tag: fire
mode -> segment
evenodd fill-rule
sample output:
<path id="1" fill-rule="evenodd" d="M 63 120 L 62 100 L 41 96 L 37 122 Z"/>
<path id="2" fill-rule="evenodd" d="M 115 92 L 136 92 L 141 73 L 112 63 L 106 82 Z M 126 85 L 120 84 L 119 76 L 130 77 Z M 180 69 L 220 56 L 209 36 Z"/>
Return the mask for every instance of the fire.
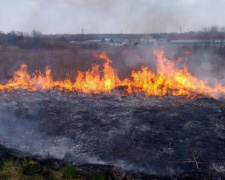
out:
<path id="1" fill-rule="evenodd" d="M 220 94 L 224 95 L 225 91 L 225 87 L 220 84 L 216 84 L 214 88 L 209 86 L 207 83 L 202 80 L 197 79 L 196 77 L 190 74 L 186 65 L 184 65 L 183 69 L 177 69 L 175 62 L 170 60 L 166 58 L 163 51 L 154 50 L 154 54 L 157 58 L 157 74 L 150 72 L 146 67 L 142 67 L 142 70 L 138 72 L 132 72 L 133 81 L 132 82 L 132 86 L 136 88 L 140 91 L 145 93 L 149 95 L 163 96 L 169 94 L 177 96 L 183 96 L 194 97 L 201 94 L 216 98 Z"/>
<path id="2" fill-rule="evenodd" d="M 157 59 L 157 72 L 155 73 L 149 70 L 148 67 L 141 67 L 141 70 L 137 71 L 132 70 L 131 76 L 123 80 L 120 80 L 115 69 L 110 66 L 111 61 L 104 51 L 101 55 L 94 55 L 104 62 L 101 69 L 99 65 L 93 65 L 88 71 L 84 72 L 79 71 L 73 83 L 69 78 L 61 81 L 54 81 L 51 75 L 51 69 L 47 68 L 44 75 L 39 71 L 30 75 L 27 71 L 27 65 L 23 64 L 19 70 L 15 72 L 13 78 L 9 80 L 6 84 L 0 84 L 0 91 L 11 91 L 20 89 L 24 89 L 30 91 L 41 91 L 55 89 L 61 91 L 65 91 L 83 93 L 88 94 L 111 93 L 118 87 L 126 87 L 127 94 L 138 93 L 143 93 L 149 96 L 162 96 L 169 95 L 180 96 L 195 97 L 200 94 L 215 98 L 219 95 L 225 96 L 225 87 L 218 83 L 213 87 L 209 86 L 207 82 L 200 80 L 196 77 L 190 74 L 186 65 L 184 65 L 182 69 L 177 68 L 175 62 L 166 58 L 164 52 L 160 50 L 154 50 L 154 54 Z"/>
<path id="3" fill-rule="evenodd" d="M 75 82 L 73 86 L 74 89 L 80 92 L 89 93 L 97 93 L 104 92 L 108 93 L 112 91 L 112 89 L 122 84 L 118 77 L 115 69 L 113 69 L 110 65 L 111 61 L 106 54 L 106 53 L 103 52 L 102 54 L 98 55 L 95 56 L 104 61 L 106 62 L 103 65 L 103 75 L 101 79 L 101 76 L 99 66 L 97 65 L 92 66 L 92 69 L 86 72 L 78 72 L 78 76 L 76 77 Z"/>

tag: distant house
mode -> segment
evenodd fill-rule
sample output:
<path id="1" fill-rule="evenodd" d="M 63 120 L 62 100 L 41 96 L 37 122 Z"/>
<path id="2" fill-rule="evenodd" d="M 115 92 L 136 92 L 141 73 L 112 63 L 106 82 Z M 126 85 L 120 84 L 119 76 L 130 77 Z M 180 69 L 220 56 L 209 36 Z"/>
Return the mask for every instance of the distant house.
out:
<path id="1" fill-rule="evenodd" d="M 101 42 L 104 43 L 108 44 L 113 43 L 113 39 L 109 37 L 104 37 L 106 38 L 103 38 Z"/>
<path id="2" fill-rule="evenodd" d="M 125 46 L 126 45 L 126 41 L 125 43 L 124 39 L 117 38 L 113 40 L 113 42 L 112 46 L 118 46 L 116 47 L 121 46 Z"/>
<path id="3" fill-rule="evenodd" d="M 125 46 L 126 44 L 125 40 L 120 38 L 116 38 L 114 39 L 107 37 L 106 37 L 102 39 L 101 43 L 103 44 L 107 44 L 107 45 L 119 47 L 120 46 Z"/>

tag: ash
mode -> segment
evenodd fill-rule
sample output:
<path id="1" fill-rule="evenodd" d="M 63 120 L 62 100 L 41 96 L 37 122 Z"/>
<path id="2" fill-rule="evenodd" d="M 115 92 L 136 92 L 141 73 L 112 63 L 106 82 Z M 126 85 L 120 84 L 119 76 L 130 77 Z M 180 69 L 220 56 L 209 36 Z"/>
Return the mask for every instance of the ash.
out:
<path id="1" fill-rule="evenodd" d="M 172 174 L 186 172 L 190 172 L 196 170 L 208 170 L 218 173 L 225 173 L 225 107 L 225 102 L 207 98 L 191 99 L 180 97 L 167 96 L 162 98 L 156 97 L 147 97 L 143 95 L 134 95 L 123 97 L 119 95 L 110 95 L 86 96 L 71 94 L 57 94 L 57 92 L 28 93 L 2 92 L 0 95 L 0 144 L 10 148 L 16 149 L 22 152 L 24 156 L 29 155 L 45 158 L 52 157 L 80 164 L 90 163 L 91 164 L 103 164 L 112 165 L 127 170 L 135 170 L 151 174 Z"/>

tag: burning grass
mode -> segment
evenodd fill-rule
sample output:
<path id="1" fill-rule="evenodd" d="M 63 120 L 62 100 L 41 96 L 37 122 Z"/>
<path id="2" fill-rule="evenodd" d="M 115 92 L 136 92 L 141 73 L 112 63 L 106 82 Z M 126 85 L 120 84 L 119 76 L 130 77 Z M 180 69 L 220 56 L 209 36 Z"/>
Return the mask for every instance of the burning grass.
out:
<path id="1" fill-rule="evenodd" d="M 212 173 L 223 173 L 224 164 L 224 147 L 223 149 L 224 137 L 224 103 L 213 99 L 207 98 L 190 99 L 183 97 L 168 96 L 163 98 L 153 97 L 147 97 L 139 94 L 119 99 L 116 95 L 105 95 L 101 97 L 77 96 L 60 95 L 48 93 L 40 92 L 31 93 L 31 95 L 21 96 L 12 91 L 7 93 L 1 93 L 0 113 L 1 117 L 0 125 L 1 144 L 35 156 L 39 156 L 46 158 L 50 156 L 56 158 L 76 163 L 108 164 L 128 170 L 136 170 L 150 174 L 165 174 L 163 175 L 201 171 L 205 171 L 209 168 Z M 197 168 L 195 162 L 200 162 Z"/>
<path id="2" fill-rule="evenodd" d="M 9 147 L 15 148 L 24 152 L 42 156 L 46 158 L 48 154 L 56 158 L 63 159 L 77 163 L 97 163 L 102 162 L 130 170 L 139 170 L 146 173 L 171 174 L 185 172 L 210 170 L 223 174 L 224 161 L 223 145 L 224 141 L 224 116 L 223 109 L 224 103 L 210 98 L 189 99 L 185 97 L 193 98 L 200 94 L 211 97 L 224 96 L 224 87 L 219 83 L 212 85 L 200 79 L 190 73 L 184 61 L 167 58 L 163 51 L 155 50 L 154 53 L 157 59 L 157 71 L 152 71 L 148 66 L 142 66 L 138 69 L 134 69 L 127 77 L 121 78 L 112 58 L 105 53 L 99 53 L 95 55 L 93 63 L 85 62 L 85 68 L 78 66 L 73 76 L 62 78 L 56 78 L 57 70 L 53 68 L 46 68 L 45 73 L 28 69 L 33 62 L 23 64 L 20 69 L 15 72 L 8 82 L 1 83 L 0 88 L 1 132 L 1 143 Z M 63 179 L 66 175 L 73 173 L 73 178 L 78 178 L 74 166 L 64 167 L 57 169 L 48 168 L 47 175 L 42 173 L 47 172 L 35 161 L 7 161 L 1 166 L 4 171 L 3 176 L 11 179 L 16 176 L 26 179 L 35 178 Z M 104 179 L 105 175 L 92 174 L 88 179 Z M 127 94 L 135 94 L 123 98 L 117 93 L 118 91 Z M 73 65 L 70 61 L 68 66 L 57 67 L 61 70 Z M 177 61 L 184 66 L 177 67 Z M 84 94 L 86 96 L 77 96 L 77 93 Z M 193 156 L 197 151 L 198 159 Z M 19 96 L 23 93 L 27 96 Z M 36 171 L 32 174 L 26 173 Z M 78 61 L 74 64 L 79 65 Z"/>
<path id="3" fill-rule="evenodd" d="M 57 81 L 53 80 L 50 68 L 46 67 L 45 75 L 38 71 L 32 74 L 27 73 L 27 64 L 22 64 L 20 70 L 16 71 L 11 79 L 5 84 L 0 84 L 0 90 L 5 91 L 11 91 L 20 89 L 24 89 L 30 91 L 41 91 L 55 89 L 61 91 L 75 92 L 89 94 L 112 93 L 112 91 L 118 87 L 125 87 L 126 94 L 139 93 L 143 93 L 149 96 L 162 96 L 169 95 L 180 96 L 195 97 L 201 94 L 210 97 L 217 98 L 225 95 L 225 88 L 219 83 L 214 84 L 215 87 L 209 86 L 207 82 L 199 79 L 189 72 L 185 63 L 182 68 L 177 68 L 175 60 L 166 58 L 164 50 L 153 50 L 155 56 L 157 60 L 157 71 L 156 73 L 152 71 L 147 67 L 142 66 L 140 70 L 133 70 L 130 76 L 122 80 L 121 80 L 117 74 L 117 70 L 110 65 L 112 62 L 105 52 L 94 55 L 96 57 L 104 62 L 102 66 L 98 65 L 92 65 L 92 68 L 83 72 L 79 70 L 74 82 L 69 78 Z M 181 58 L 177 59 L 180 63 Z"/>

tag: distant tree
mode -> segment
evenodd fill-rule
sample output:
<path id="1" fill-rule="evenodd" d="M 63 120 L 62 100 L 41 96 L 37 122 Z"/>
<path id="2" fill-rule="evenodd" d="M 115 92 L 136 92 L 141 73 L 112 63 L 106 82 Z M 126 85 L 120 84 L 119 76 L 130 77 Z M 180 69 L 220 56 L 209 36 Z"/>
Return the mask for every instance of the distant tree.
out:
<path id="1" fill-rule="evenodd" d="M 7 44 L 6 40 L 6 36 L 4 32 L 0 31 L 0 45 L 6 45 Z"/>
<path id="2" fill-rule="evenodd" d="M 42 35 L 42 33 L 40 31 L 36 30 L 32 30 L 31 36 L 34 38 L 41 37 Z"/>
<path id="3" fill-rule="evenodd" d="M 217 54 L 221 55 L 225 57 L 225 27 L 212 26 L 208 28 L 208 32 L 209 36 L 212 41 L 213 52 Z"/>

